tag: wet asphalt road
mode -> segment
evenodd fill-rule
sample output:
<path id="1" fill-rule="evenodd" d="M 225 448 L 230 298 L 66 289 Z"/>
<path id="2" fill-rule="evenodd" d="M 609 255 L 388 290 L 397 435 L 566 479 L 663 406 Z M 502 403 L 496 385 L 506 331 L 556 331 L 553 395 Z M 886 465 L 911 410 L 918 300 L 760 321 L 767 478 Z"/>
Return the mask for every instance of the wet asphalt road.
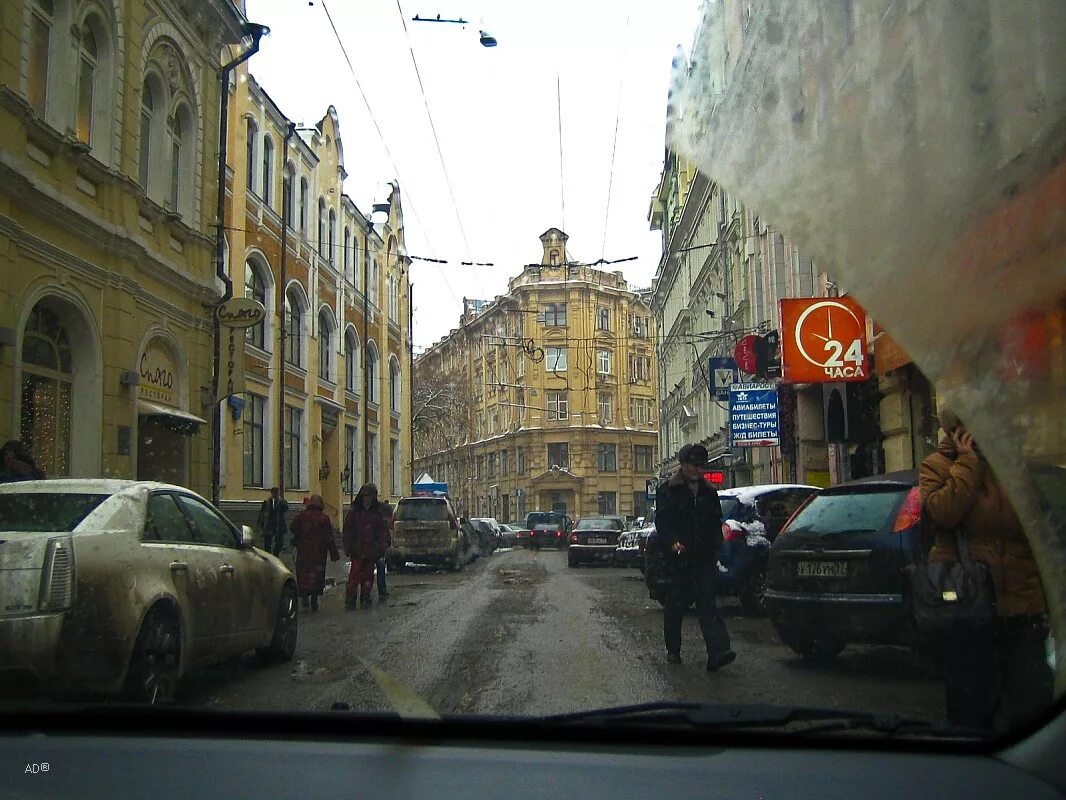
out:
<path id="1" fill-rule="evenodd" d="M 683 666 L 665 664 L 661 608 L 647 597 L 639 570 L 604 567 L 567 568 L 565 552 L 505 550 L 466 566 L 459 574 L 426 570 L 389 576 L 390 599 L 367 610 L 345 611 L 342 584 L 326 593 L 319 613 L 301 612 L 297 656 L 288 664 L 263 667 L 252 656 L 189 675 L 181 690 L 180 702 L 224 708 L 264 710 L 326 710 L 339 701 L 355 710 L 423 712 L 427 703 L 435 712 L 536 715 L 666 699 L 732 703 L 764 703 L 888 711 L 937 721 L 943 717 L 943 690 L 931 665 L 905 648 L 849 647 L 831 665 L 809 666 L 779 641 L 767 619 L 745 617 L 733 599 L 725 598 L 721 606 L 739 659 L 716 674 L 706 674 L 704 649 L 695 617 L 685 618 Z M 343 583 L 343 561 L 329 570 Z"/>

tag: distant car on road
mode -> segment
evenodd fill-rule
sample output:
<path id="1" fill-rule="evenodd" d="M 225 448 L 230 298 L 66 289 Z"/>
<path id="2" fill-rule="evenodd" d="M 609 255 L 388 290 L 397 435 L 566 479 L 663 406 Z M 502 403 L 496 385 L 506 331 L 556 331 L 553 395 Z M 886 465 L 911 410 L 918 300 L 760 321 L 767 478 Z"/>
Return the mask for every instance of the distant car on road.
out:
<path id="1" fill-rule="evenodd" d="M 278 558 L 253 546 L 250 528 L 238 528 L 205 499 L 183 487 L 153 482 L 94 479 L 58 480 L 0 484 L 0 672 L 19 676 L 48 693 L 124 694 L 128 700 L 152 703 L 171 701 L 182 677 L 191 668 L 216 663 L 254 649 L 267 660 L 286 661 L 292 658 L 297 642 L 297 587 L 292 574 Z"/>
<path id="2" fill-rule="evenodd" d="M 544 548 L 563 549 L 568 545 L 562 522 L 543 522 L 534 526 L 531 532 L 530 541 L 530 548 L 537 550 Z"/>
<path id="3" fill-rule="evenodd" d="M 553 512 L 537 511 L 531 511 L 526 518 L 526 528 L 533 530 L 539 525 L 544 524 L 557 524 L 566 534 L 570 531 L 573 525 L 573 520 L 563 512 L 551 511 Z"/>
<path id="4" fill-rule="evenodd" d="M 654 525 L 632 530 L 621 535 L 615 553 L 615 566 L 638 568 L 643 571 L 644 565 L 645 552 L 649 539 L 655 532 Z"/>
<path id="5" fill-rule="evenodd" d="M 613 563 L 620 535 L 626 531 L 624 518 L 612 516 L 593 516 L 581 518 L 574 527 L 568 537 L 568 567 L 575 567 L 585 563 Z"/>
<path id="6" fill-rule="evenodd" d="M 500 546 L 509 548 L 517 546 L 518 543 L 519 529 L 511 524 L 501 524 L 500 529 Z"/>
<path id="7" fill-rule="evenodd" d="M 477 539 L 480 555 L 485 556 L 491 555 L 497 548 L 499 544 L 498 524 L 495 519 L 487 518 L 471 518 L 470 522 L 477 534 Z"/>
<path id="8" fill-rule="evenodd" d="M 904 568 L 913 562 L 921 516 L 921 507 L 916 471 L 906 471 L 857 480 L 820 491 L 807 502 L 774 541 L 770 554 L 765 597 L 768 613 L 783 642 L 806 659 L 832 658 L 850 643 L 914 643 L 906 597 Z"/>
<path id="9" fill-rule="evenodd" d="M 424 564 L 441 564 L 455 570 L 461 569 L 469 560 L 469 536 L 461 527 L 449 500 L 441 496 L 418 496 L 402 498 L 396 505 L 391 545 L 386 554 L 386 560 L 389 571 L 401 572 L 409 561 Z"/>

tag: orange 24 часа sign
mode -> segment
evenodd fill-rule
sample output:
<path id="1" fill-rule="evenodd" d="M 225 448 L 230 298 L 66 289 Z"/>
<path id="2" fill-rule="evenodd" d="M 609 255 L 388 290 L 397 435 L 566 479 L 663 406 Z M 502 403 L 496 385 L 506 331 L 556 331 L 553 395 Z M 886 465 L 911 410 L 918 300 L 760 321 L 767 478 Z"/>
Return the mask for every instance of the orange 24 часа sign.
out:
<path id="1" fill-rule="evenodd" d="M 866 316 L 862 307 L 852 300 L 844 297 L 785 299 L 780 301 L 783 377 L 784 382 L 794 383 L 857 382 L 866 380 L 869 375 L 869 361 L 866 342 Z"/>

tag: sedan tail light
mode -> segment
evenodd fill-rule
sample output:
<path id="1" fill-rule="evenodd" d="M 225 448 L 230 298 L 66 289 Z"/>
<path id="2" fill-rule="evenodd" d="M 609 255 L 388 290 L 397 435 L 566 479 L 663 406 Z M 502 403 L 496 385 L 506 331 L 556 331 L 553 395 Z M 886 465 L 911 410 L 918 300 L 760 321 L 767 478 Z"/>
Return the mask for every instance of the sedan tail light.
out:
<path id="1" fill-rule="evenodd" d="M 572 533 L 569 538 L 570 543 L 578 543 L 579 539 L 577 534 L 573 533 Z"/>
<path id="2" fill-rule="evenodd" d="M 909 492 L 898 514 L 892 529 L 893 533 L 900 533 L 914 526 L 921 518 L 921 499 L 918 487 L 912 487 Z"/>
<path id="3" fill-rule="evenodd" d="M 72 607 L 74 591 L 74 561 L 72 543 L 69 538 L 54 538 L 49 541 L 45 557 L 39 601 L 39 607 L 42 612 L 66 611 Z"/>

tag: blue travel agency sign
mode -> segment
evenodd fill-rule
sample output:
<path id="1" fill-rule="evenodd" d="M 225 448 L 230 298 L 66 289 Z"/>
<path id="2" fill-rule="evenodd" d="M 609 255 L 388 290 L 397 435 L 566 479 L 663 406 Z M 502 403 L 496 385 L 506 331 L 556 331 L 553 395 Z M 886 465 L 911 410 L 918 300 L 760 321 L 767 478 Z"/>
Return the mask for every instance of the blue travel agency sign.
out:
<path id="1" fill-rule="evenodd" d="M 730 386 L 729 399 L 729 430 L 731 447 L 767 447 L 779 445 L 779 430 L 778 397 L 776 384 L 759 383 L 735 383 Z"/>

